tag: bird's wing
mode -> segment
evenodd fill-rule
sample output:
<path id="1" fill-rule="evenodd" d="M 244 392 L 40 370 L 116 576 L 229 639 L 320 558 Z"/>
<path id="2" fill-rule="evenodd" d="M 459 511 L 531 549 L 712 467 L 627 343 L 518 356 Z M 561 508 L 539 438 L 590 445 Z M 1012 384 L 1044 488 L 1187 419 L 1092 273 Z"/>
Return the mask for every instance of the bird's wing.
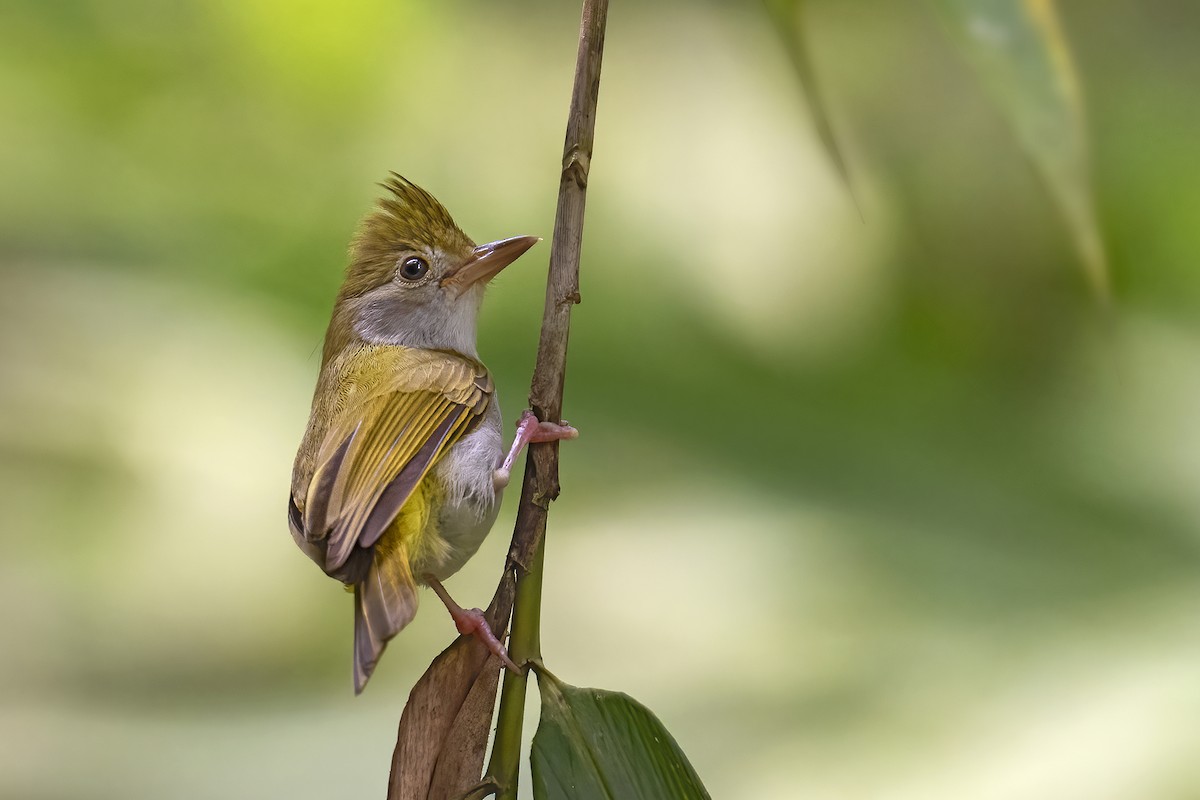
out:
<path id="1" fill-rule="evenodd" d="M 302 507 L 293 500 L 293 534 L 299 526 L 298 542 L 330 575 L 360 579 L 370 560 L 358 556 L 354 569 L 347 571 L 347 562 L 361 547 L 364 557 L 396 517 L 404 503 L 437 459 L 481 417 L 495 389 L 483 365 L 454 353 L 395 347 L 367 348 L 339 367 L 344 377 L 337 389 L 340 405 L 320 446 Z"/>

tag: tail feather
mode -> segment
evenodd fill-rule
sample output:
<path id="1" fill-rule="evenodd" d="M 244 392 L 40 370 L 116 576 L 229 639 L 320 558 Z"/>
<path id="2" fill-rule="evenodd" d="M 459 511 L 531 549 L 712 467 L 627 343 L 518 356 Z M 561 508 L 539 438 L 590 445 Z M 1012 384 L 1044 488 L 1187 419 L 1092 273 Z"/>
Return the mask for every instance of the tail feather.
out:
<path id="1" fill-rule="evenodd" d="M 387 553 L 377 550 L 366 577 L 361 583 L 355 584 L 354 683 L 356 695 L 362 692 L 389 640 L 407 625 L 415 615 L 418 603 L 417 589 L 403 550 Z"/>

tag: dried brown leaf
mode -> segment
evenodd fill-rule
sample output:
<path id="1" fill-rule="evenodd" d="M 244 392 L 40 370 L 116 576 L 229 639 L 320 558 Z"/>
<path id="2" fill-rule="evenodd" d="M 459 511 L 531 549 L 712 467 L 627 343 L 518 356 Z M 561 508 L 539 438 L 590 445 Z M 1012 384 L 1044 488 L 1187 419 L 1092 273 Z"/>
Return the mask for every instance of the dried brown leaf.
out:
<path id="1" fill-rule="evenodd" d="M 401 717 L 388 788 L 387 800 L 455 800 L 479 784 L 498 684 L 500 663 L 473 637 L 460 636 L 436 658 L 412 690 Z M 511 572 L 504 575 L 486 614 L 495 634 L 500 638 L 504 635 L 513 603 L 514 583 Z"/>

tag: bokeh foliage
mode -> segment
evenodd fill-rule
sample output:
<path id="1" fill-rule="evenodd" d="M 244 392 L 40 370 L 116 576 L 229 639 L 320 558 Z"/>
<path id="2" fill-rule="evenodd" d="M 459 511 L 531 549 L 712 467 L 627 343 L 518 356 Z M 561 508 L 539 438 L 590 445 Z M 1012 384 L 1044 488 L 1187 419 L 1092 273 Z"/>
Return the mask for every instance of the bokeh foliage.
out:
<path id="1" fill-rule="evenodd" d="M 1055 208 L 1004 119 L 920 3 L 812 2 L 809 33 L 826 98 L 854 170 L 861 218 L 815 140 L 786 55 L 757 3 L 626 3 L 612 10 L 565 411 L 584 436 L 563 457 L 564 500 L 556 507 L 544 620 L 547 663 L 576 683 L 621 687 L 655 709 L 717 797 L 1181 797 L 1195 784 L 1198 571 L 1200 158 L 1194 4 L 1160 0 L 1059 3 L 1087 97 L 1098 208 L 1112 259 L 1113 320 L 1098 316 Z M 349 601 L 294 550 L 284 527 L 284 493 L 348 236 L 390 168 L 432 189 L 476 239 L 550 231 L 578 14 L 574 5 L 475 3 L 89 2 L 17 0 L 4 8 L 0 49 L 0 472 L 6 504 L 0 614 L 0 795 L 19 797 L 294 797 L 381 793 L 397 717 L 408 687 L 454 631 L 432 604 L 389 651 L 368 694 L 355 703 L 349 689 Z M 533 359 L 546 253 L 532 253 L 491 292 L 480 339 L 510 418 L 521 405 Z M 506 537 L 497 534 L 450 588 L 481 603 L 494 583 Z"/>

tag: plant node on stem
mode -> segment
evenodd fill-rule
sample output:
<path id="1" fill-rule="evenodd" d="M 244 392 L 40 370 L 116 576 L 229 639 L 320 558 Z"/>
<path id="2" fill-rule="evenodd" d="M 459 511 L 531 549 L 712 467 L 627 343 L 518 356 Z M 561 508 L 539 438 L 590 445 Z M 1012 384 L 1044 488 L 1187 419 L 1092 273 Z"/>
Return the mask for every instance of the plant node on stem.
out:
<path id="1" fill-rule="evenodd" d="M 560 420 L 571 307 L 579 301 L 579 267 L 587 183 L 590 170 L 608 0 L 584 0 L 578 54 L 564 146 L 564 154 L 539 347 L 530 392 L 530 406 L 540 420 Z M 540 620 L 545 531 L 549 502 L 559 495 L 557 442 L 532 444 L 529 449 L 514 533 L 506 568 L 515 571 L 517 584 L 509 647 L 510 657 L 523 668 L 521 673 L 505 672 L 495 739 L 486 779 L 498 787 L 498 800 L 516 800 L 524 712 L 529 666 L 541 667 Z"/>

